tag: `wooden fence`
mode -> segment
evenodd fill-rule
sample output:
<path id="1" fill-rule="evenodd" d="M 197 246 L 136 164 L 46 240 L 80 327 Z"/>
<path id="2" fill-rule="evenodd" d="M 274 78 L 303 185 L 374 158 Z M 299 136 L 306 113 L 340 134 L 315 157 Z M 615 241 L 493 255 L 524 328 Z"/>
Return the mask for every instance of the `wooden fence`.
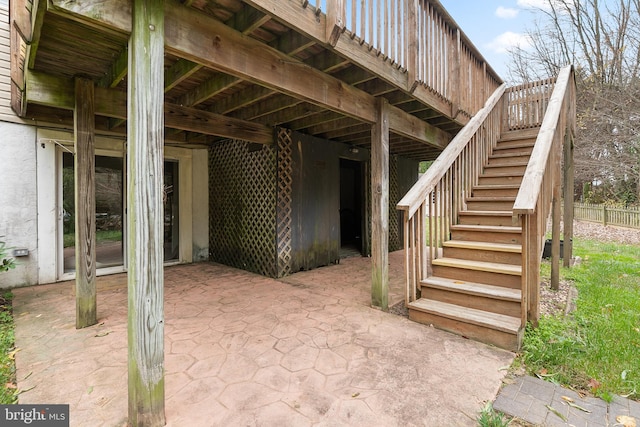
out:
<path id="1" fill-rule="evenodd" d="M 578 220 L 601 223 L 605 225 L 614 225 L 624 227 L 640 229 L 640 207 L 631 207 L 627 208 L 621 207 L 613 207 L 604 205 L 581 203 L 574 203 L 574 218 Z"/>

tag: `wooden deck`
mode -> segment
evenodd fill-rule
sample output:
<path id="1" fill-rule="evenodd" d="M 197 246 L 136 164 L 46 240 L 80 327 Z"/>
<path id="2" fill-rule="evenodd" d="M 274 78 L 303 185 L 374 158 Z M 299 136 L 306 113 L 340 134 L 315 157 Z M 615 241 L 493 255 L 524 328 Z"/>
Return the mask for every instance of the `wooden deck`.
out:
<path id="1" fill-rule="evenodd" d="M 364 9 L 357 1 L 327 0 L 327 13 L 305 0 L 284 1 L 270 0 L 189 0 L 182 3 L 166 2 L 164 74 L 166 144 L 199 148 L 229 138 L 268 144 L 273 142 L 273 128 L 278 126 L 353 146 L 370 147 L 372 123 L 376 121 L 376 98 L 384 98 L 389 102 L 390 154 L 421 160 L 434 159 L 502 81 L 437 1 L 406 2 L 375 0 Z M 81 76 L 95 82 L 96 133 L 125 135 L 128 63 L 128 43 L 132 20 L 130 0 L 95 2 L 87 0 L 38 2 L 11 0 L 12 63 L 12 107 L 21 117 L 73 128 L 74 78 Z"/>

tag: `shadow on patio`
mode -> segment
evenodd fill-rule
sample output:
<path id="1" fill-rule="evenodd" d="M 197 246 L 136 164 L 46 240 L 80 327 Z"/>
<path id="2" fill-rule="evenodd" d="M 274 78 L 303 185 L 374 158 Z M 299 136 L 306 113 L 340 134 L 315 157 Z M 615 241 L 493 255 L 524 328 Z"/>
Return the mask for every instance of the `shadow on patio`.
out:
<path id="1" fill-rule="evenodd" d="M 204 263 L 165 268 L 165 382 L 167 426 L 295 426 L 314 425 L 385 426 L 406 425 L 446 426 L 475 425 L 473 421 L 486 400 L 493 400 L 514 354 L 409 321 L 403 317 L 370 308 L 370 258 L 349 258 L 336 265 L 299 273 L 278 281 L 221 265 Z M 70 403 L 71 426 L 125 425 L 127 413 L 127 377 L 126 274 L 98 278 L 98 326 L 75 330 L 74 283 L 68 282 L 15 290 L 16 344 L 20 349 L 16 358 L 20 403 Z M 391 304 L 402 300 L 403 252 L 390 253 Z"/>

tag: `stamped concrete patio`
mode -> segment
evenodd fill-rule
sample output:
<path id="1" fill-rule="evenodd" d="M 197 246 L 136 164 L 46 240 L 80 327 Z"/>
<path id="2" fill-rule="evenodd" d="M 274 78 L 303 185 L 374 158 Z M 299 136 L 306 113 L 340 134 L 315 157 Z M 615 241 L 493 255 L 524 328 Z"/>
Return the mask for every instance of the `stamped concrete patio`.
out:
<path id="1" fill-rule="evenodd" d="M 349 257 L 337 265 L 295 274 L 282 280 L 274 280 L 224 266 L 206 263 L 165 268 L 165 380 L 167 426 L 472 426 L 485 401 L 494 399 L 513 354 L 412 322 L 403 317 L 370 308 L 370 259 Z M 76 331 L 73 283 L 69 282 L 15 290 L 14 311 L 16 317 L 17 373 L 21 403 L 70 403 L 71 426 L 125 426 L 127 413 L 127 377 L 126 274 L 98 278 L 98 325 Z M 391 300 L 396 303 L 402 299 L 402 252 L 390 254 Z"/>

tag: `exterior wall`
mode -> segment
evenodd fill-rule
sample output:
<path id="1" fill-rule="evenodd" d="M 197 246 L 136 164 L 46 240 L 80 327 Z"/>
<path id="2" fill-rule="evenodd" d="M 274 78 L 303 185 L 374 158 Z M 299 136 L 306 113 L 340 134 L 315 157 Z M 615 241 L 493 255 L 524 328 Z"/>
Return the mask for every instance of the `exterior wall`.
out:
<path id="1" fill-rule="evenodd" d="M 193 262 L 205 261 L 209 259 L 209 200 L 208 175 L 208 153 L 206 149 L 200 149 L 198 150 L 192 150 L 193 196 L 192 251 Z"/>
<path id="2" fill-rule="evenodd" d="M 0 122 L 0 150 L 2 157 L 0 171 L 0 182 L 2 186 L 0 193 L 0 240 L 5 242 L 9 248 L 24 248 L 29 250 L 29 256 L 15 258 L 17 265 L 15 269 L 0 274 L 0 288 L 8 288 L 36 284 L 38 280 L 37 207 L 36 154 L 36 143 L 35 128 L 14 123 Z"/>
<path id="3" fill-rule="evenodd" d="M 51 129 L 58 126 L 25 121 L 15 115 L 11 107 L 10 40 L 8 2 L 0 0 L 0 136 L 0 182 L 2 186 L 0 193 L 0 241 L 4 241 L 11 248 L 24 248 L 29 250 L 29 256 L 17 258 L 17 267 L 0 275 L 0 288 L 7 288 L 52 282 L 62 279 L 71 279 L 74 275 L 62 275 L 59 269 L 58 248 L 61 243 L 58 228 L 58 216 L 62 214 L 59 205 L 59 179 L 57 166 L 62 148 L 53 141 L 57 141 L 68 149 L 73 150 L 73 135 L 69 130 Z M 207 151 L 165 147 L 165 157 L 180 161 L 180 262 L 202 261 L 208 259 L 208 218 Z M 97 136 L 96 147 L 103 154 L 124 155 L 123 138 L 117 139 Z M 105 270 L 100 274 L 117 271 Z"/>
<path id="4" fill-rule="evenodd" d="M 23 125 L 23 121 L 14 114 L 10 105 L 11 98 L 10 69 L 10 42 L 8 2 L 0 2 L 0 154 L 0 182 L 2 189 L 0 193 L 0 240 L 5 242 L 9 248 L 25 248 L 29 250 L 29 256 L 16 258 L 17 266 L 14 270 L 0 274 L 0 289 L 35 284 L 38 280 L 37 212 L 36 157 L 36 143 L 35 128 Z"/>

